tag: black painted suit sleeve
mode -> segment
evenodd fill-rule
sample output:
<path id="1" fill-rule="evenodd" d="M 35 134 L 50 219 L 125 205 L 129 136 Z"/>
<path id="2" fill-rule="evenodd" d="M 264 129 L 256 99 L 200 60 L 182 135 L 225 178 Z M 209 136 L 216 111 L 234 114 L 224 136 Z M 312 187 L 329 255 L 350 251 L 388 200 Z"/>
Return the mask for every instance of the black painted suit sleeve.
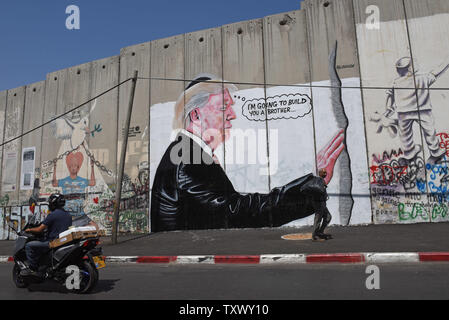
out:
<path id="1" fill-rule="evenodd" d="M 304 198 L 299 189 L 312 175 L 299 178 L 284 186 L 273 189 L 269 194 L 254 193 L 244 194 L 236 192 L 227 176 L 219 165 L 181 165 L 178 172 L 178 181 L 179 193 L 182 197 L 181 202 L 187 206 L 188 217 L 186 217 L 189 228 L 194 228 L 201 225 L 202 221 L 209 221 L 212 227 L 250 228 L 257 227 L 280 226 L 308 215 Z"/>

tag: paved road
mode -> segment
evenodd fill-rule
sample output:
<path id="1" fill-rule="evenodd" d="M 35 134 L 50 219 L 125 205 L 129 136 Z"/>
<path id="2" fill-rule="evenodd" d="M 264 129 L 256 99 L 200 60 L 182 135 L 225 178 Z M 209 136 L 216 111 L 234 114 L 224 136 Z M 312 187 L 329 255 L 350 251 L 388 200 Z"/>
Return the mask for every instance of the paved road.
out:
<path id="1" fill-rule="evenodd" d="M 28 289 L 16 289 L 11 280 L 11 264 L 0 264 L 0 299 L 133 299 L 164 300 L 282 300 L 319 299 L 449 299 L 449 263 L 422 263 L 418 264 L 399 264 L 379 265 L 380 273 L 380 290 L 367 290 L 365 281 L 370 275 L 366 273 L 367 265 L 339 265 L 335 264 L 305 265 L 278 265 L 274 266 L 246 265 L 111 265 L 101 271 L 99 284 L 92 294 L 85 296 L 73 295 L 55 283 L 33 285 Z"/>

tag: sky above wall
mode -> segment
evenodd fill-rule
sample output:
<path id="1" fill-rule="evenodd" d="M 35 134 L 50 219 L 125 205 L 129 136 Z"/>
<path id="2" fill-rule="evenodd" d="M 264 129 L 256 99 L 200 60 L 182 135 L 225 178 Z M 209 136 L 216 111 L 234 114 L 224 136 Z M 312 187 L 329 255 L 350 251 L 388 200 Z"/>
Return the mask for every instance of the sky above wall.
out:
<path id="1" fill-rule="evenodd" d="M 3 0 L 0 7 L 0 35 L 1 39 L 0 62 L 0 91 L 6 90 L 44 80 L 47 73 L 95 60 L 119 54 L 121 48 L 136 44 L 176 35 L 220 26 L 226 24 L 263 17 L 269 15 L 300 9 L 301 0 L 167 0 L 94 0 Z M 71 15 L 66 13 L 66 8 L 71 5 L 77 5 L 80 11 L 80 30 L 67 30 L 66 19 Z"/>

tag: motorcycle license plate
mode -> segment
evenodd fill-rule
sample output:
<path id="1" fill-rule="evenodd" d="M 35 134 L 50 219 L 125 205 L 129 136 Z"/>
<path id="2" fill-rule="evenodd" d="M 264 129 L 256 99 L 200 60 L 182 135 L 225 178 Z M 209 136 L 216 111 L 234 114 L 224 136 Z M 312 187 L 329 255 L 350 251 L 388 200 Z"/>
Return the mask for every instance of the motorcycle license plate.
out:
<path id="1" fill-rule="evenodd" d="M 106 264 L 104 258 L 101 256 L 96 256 L 92 258 L 94 259 L 93 260 L 97 269 L 100 269 L 106 267 Z"/>

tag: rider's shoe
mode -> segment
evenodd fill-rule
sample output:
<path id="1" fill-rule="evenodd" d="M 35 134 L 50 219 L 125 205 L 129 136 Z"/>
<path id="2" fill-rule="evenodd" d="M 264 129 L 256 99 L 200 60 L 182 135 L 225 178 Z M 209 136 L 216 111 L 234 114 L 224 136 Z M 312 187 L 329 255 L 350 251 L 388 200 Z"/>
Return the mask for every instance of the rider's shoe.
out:
<path id="1" fill-rule="evenodd" d="M 20 272 L 20 276 L 25 277 L 31 277 L 29 276 L 38 277 L 42 277 L 42 273 L 41 273 L 38 271 L 31 268 L 26 268 L 28 269 L 25 269 Z"/>

